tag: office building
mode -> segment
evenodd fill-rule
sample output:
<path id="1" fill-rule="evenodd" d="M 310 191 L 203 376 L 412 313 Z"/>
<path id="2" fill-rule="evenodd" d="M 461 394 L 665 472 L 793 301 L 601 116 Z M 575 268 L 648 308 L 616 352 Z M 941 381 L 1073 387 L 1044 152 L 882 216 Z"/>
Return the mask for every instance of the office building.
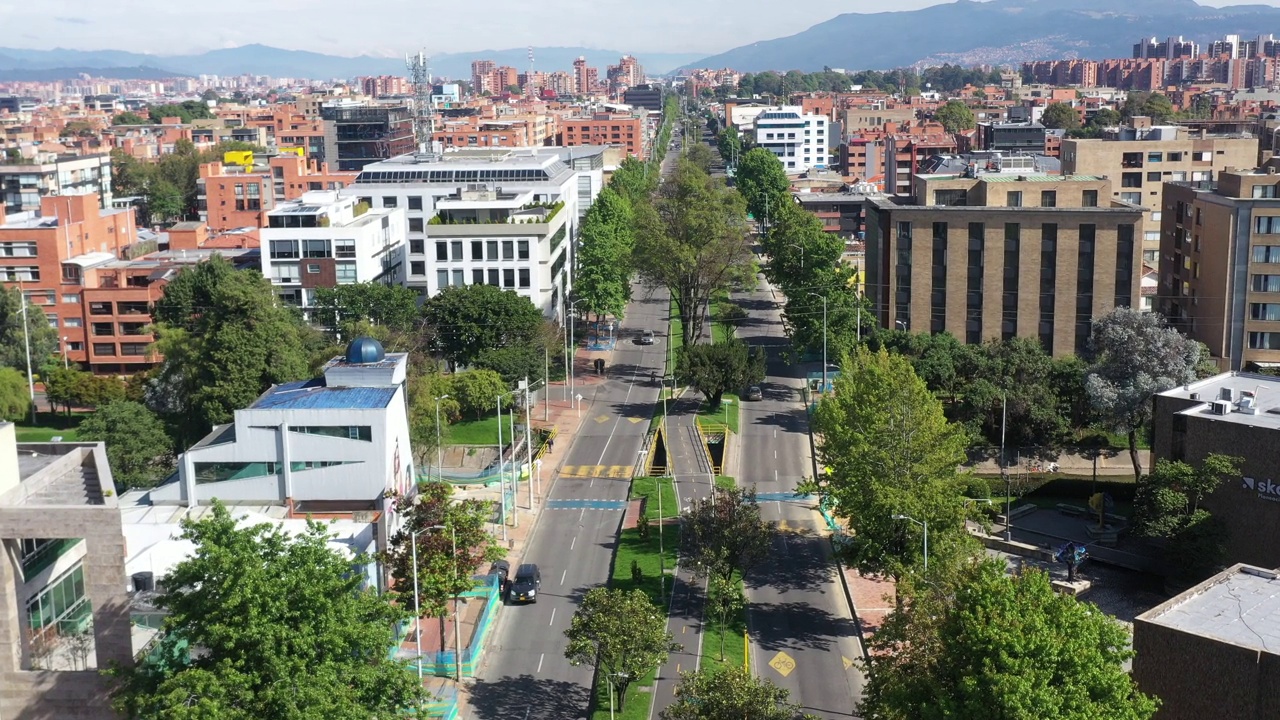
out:
<path id="1" fill-rule="evenodd" d="M 283 302 L 303 309 L 305 315 L 313 306 L 317 289 L 362 282 L 402 283 L 404 278 L 404 259 L 407 227 L 404 209 L 396 207 L 371 208 L 356 197 L 331 191 L 311 191 L 266 213 L 267 225 L 261 232 L 261 271 L 272 283 Z"/>
<path id="2" fill-rule="evenodd" d="M 602 188 L 604 148 L 598 147 L 460 150 L 436 154 L 406 155 L 368 166 L 343 194 L 357 195 L 376 208 L 404 208 L 407 214 L 408 241 L 406 285 L 429 296 L 450 285 L 489 284 L 512 290 L 527 297 L 549 317 L 558 315 L 564 294 L 571 288 L 572 254 L 580 218 Z"/>
<path id="3" fill-rule="evenodd" d="M 52 196 L 95 195 L 101 208 L 110 208 L 112 197 L 111 179 L 112 175 L 110 155 L 57 155 L 45 152 L 37 152 L 35 157 L 21 164 L 0 161 L 0 203 L 10 213 L 37 211 L 42 207 L 42 198 Z"/>
<path id="4" fill-rule="evenodd" d="M 980 123 L 978 127 L 981 149 L 1009 154 L 1018 153 L 1030 153 L 1039 154 L 1044 152 L 1046 145 L 1046 128 L 1038 122 L 998 122 L 994 123 Z"/>
<path id="5" fill-rule="evenodd" d="M 822 115 L 804 114 L 800 106 L 783 106 L 766 109 L 755 117 L 753 134 L 754 144 L 769 150 L 778 156 L 788 174 L 799 174 L 814 168 L 824 169 L 829 161 L 829 151 L 828 118 Z"/>
<path id="6" fill-rule="evenodd" d="M 1154 267 L 1158 264 L 1162 216 L 1161 191 L 1165 182 L 1211 182 L 1222 170 L 1253 168 L 1257 163 L 1258 143 L 1257 138 L 1215 136 L 1172 126 L 1151 126 L 1148 119 L 1135 117 L 1135 127 L 1122 128 L 1110 139 L 1063 139 L 1060 148 L 1063 174 L 1106 176 L 1112 180 L 1112 198 L 1143 207 L 1147 212 L 1146 231 L 1141 239 L 1144 262 Z"/>
<path id="7" fill-rule="evenodd" d="M 200 166 L 197 184 L 197 204 L 200 220 L 206 222 L 211 230 L 218 232 L 247 227 L 260 228 L 265 226 L 265 214 L 282 203 L 296 199 L 306 192 L 340 190 L 353 181 L 358 173 L 354 171 L 342 172 L 332 171 L 327 163 L 307 159 L 291 152 L 273 156 L 254 155 L 249 165 L 223 162 L 204 163 Z"/>
<path id="8" fill-rule="evenodd" d="M 662 112 L 663 99 L 661 85 L 651 84 L 630 87 L 623 93 L 623 102 L 636 108 L 647 110 L 654 113 Z"/>
<path id="9" fill-rule="evenodd" d="M 1023 174 L 1034 168 L 1031 158 L 1016 157 L 971 162 L 962 174 L 916 175 L 911 196 L 867 197 L 866 284 L 881 326 L 928 333 L 947 331 L 969 345 L 1017 336 L 1035 338 L 1055 357 L 1084 351 L 1094 321 L 1118 306 L 1138 306 L 1141 262 L 1136 239 L 1142 228 L 1142 211 L 1138 207 L 1110 199 L 1110 182 L 1096 177 Z"/>
<path id="10" fill-rule="evenodd" d="M 1217 183 L 1171 183 L 1164 185 L 1164 211 L 1162 216 L 1159 273 L 1160 309 L 1178 329 L 1206 345 L 1224 370 L 1280 369 L 1280 175 L 1271 170 L 1219 173 Z"/>
<path id="11" fill-rule="evenodd" d="M 412 114 L 407 107 L 339 106 L 324 106 L 321 111 L 325 131 L 323 156 L 318 159 L 338 171 L 360 171 L 368 164 L 414 151 L 415 147 Z"/>
<path id="12" fill-rule="evenodd" d="M 560 131 L 556 144 L 565 147 L 575 147 L 587 145 L 607 145 L 623 148 L 627 155 L 644 160 L 649 158 L 649 139 L 647 112 L 642 110 L 642 115 L 636 116 L 611 113 L 598 113 L 586 118 L 565 118 L 560 121 Z"/>
<path id="13" fill-rule="evenodd" d="M 17 443 L 14 425 L 0 422 L 0 541 L 6 556 L 0 564 L 0 718 L 65 718 L 112 720 L 118 717 L 110 707 L 110 679 L 100 673 L 114 663 L 129 666 L 134 660 L 124 566 L 126 551 L 112 475 L 103 443 Z"/>

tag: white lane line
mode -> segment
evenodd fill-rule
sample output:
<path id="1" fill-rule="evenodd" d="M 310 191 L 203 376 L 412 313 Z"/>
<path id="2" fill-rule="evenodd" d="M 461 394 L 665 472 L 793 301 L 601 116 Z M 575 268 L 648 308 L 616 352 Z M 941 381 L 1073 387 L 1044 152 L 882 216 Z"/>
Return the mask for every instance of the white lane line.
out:
<path id="1" fill-rule="evenodd" d="M 555 610 L 557 609 L 553 608 L 551 615 L 550 621 L 549 622 L 549 626 L 554 624 Z"/>
<path id="2" fill-rule="evenodd" d="M 580 516 L 579 521 L 581 522 L 583 519 L 585 512 L 585 508 L 582 508 L 580 512 Z"/>
<path id="3" fill-rule="evenodd" d="M 563 585 L 564 584 L 567 573 L 567 567 L 562 573 L 561 585 Z"/>
<path id="4" fill-rule="evenodd" d="M 570 550 L 573 550 L 576 543 L 576 537 L 572 538 Z"/>
<path id="5" fill-rule="evenodd" d="M 540 655 L 539 663 L 536 672 L 540 672 L 542 668 L 544 657 L 545 659 L 545 652 Z M 526 713 L 526 718 L 528 715 L 528 710 Z"/>

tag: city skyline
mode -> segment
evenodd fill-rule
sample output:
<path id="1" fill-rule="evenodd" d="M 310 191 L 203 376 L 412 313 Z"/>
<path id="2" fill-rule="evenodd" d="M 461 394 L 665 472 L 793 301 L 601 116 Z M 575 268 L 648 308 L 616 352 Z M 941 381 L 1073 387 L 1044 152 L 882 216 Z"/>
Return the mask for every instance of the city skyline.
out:
<path id="1" fill-rule="evenodd" d="M 391 0 L 380 14 L 348 15 L 349 5 L 323 0 L 284 0 L 268 4 L 234 0 L 214 6 L 175 7 L 150 0 L 128 0 L 120 4 L 87 5 L 80 0 L 55 0 L 40 5 L 0 1 L 0 25 L 13 29 L 4 44 L 23 49 L 72 48 L 90 50 L 127 50 L 160 56 L 186 54 L 259 43 L 282 48 L 348 56 L 395 56 L 425 48 L 428 53 L 482 53 L 494 47 L 555 46 L 609 47 L 620 44 L 600 32 L 625 26 L 626 53 L 716 53 L 754 41 L 762 41 L 797 33 L 840 14 L 883 11 L 884 5 L 874 0 L 814 0 L 805 13 L 777 14 L 763 0 L 741 0 L 730 14 L 717 4 L 655 0 L 642 17 L 620 3 L 601 3 L 585 8 L 563 0 L 533 5 L 512 0 L 495 0 L 484 14 L 484 32 L 436 31 L 441 24 L 461 29 L 474 20 L 470 8 L 455 5 L 425 14 L 418 5 L 402 0 Z M 422 24 L 422 32 L 386 35 L 386 20 L 398 13 Z M 902 0 L 892 10 L 905 11 L 941 4 L 934 0 Z M 1241 3 L 1224 0 L 1200 1 L 1201 5 L 1217 7 Z M 340 33 L 327 19 L 344 15 Z M 1258 0 L 1249 4 L 1280 6 L 1280 0 Z M 189 28 L 212 29 L 192 40 Z M 285 32 L 263 32 L 263 28 L 279 28 Z M 253 16 L 252 24 L 238 21 Z"/>

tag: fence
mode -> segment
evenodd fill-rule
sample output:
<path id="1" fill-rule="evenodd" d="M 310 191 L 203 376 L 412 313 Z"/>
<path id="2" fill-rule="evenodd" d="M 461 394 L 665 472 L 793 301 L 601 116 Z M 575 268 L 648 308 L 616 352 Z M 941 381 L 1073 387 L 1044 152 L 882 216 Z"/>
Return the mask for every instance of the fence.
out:
<path id="1" fill-rule="evenodd" d="M 459 715 L 457 700 L 457 690 L 452 687 L 447 687 L 438 692 L 433 692 L 433 697 L 425 706 L 425 717 L 431 720 L 456 720 Z"/>
<path id="2" fill-rule="evenodd" d="M 695 425 L 700 446 L 706 458 L 707 464 L 712 475 L 722 475 L 722 465 L 715 462 L 715 458 L 709 447 L 712 444 L 723 443 L 720 455 L 721 461 L 728 456 L 729 449 L 728 447 L 730 432 L 727 425 L 712 423 L 705 423 L 699 418 Z"/>
<path id="3" fill-rule="evenodd" d="M 460 658 L 462 674 L 473 677 L 487 637 L 502 601 L 497 575 L 476 576 L 476 587 L 460 596 L 466 598 L 482 598 L 485 602 L 485 606 L 473 629 L 470 641 L 459 653 L 455 650 L 447 651 L 425 652 L 420 656 L 408 652 L 409 668 L 416 672 L 420 664 L 423 674 L 449 678 L 455 676 Z M 397 630 L 397 640 L 402 639 L 407 633 L 409 624 L 405 623 Z M 397 645 L 395 653 L 403 657 L 406 653 Z"/>

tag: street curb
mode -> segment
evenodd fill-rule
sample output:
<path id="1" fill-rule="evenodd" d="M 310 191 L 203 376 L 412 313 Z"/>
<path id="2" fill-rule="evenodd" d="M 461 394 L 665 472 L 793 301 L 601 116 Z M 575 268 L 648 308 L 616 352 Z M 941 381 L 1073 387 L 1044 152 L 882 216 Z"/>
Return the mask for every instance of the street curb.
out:
<path id="1" fill-rule="evenodd" d="M 867 659 L 866 639 L 863 626 L 855 605 L 845 572 L 845 568 L 833 543 L 832 548 L 832 556 L 851 617 L 855 624 L 860 652 L 863 660 Z M 806 433 L 808 437 L 815 480 L 819 475 L 818 456 L 811 423 Z M 827 536 L 829 541 L 831 536 Z"/>

